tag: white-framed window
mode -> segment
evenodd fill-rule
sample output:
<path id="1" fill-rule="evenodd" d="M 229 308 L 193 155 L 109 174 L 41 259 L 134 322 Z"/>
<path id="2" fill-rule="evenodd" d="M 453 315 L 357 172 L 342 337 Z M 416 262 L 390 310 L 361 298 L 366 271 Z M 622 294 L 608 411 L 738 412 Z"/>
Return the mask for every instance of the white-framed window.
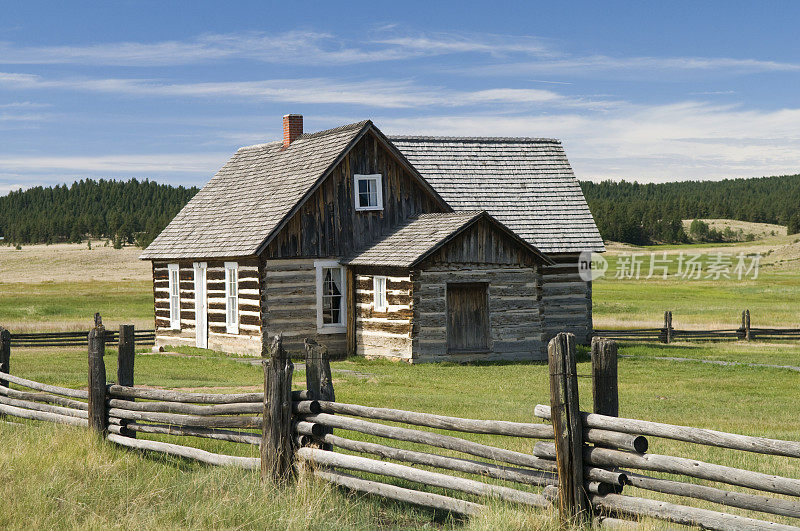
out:
<path id="1" fill-rule="evenodd" d="M 374 311 L 384 312 L 388 310 L 387 295 L 387 278 L 384 276 L 373 276 L 373 295 Z"/>
<path id="2" fill-rule="evenodd" d="M 355 209 L 358 211 L 383 210 L 382 182 L 382 178 L 381 174 L 355 174 L 354 178 L 355 200 Z"/>
<path id="3" fill-rule="evenodd" d="M 225 262 L 225 283 L 226 317 L 226 333 L 239 334 L 238 298 L 238 262 Z"/>
<path id="4" fill-rule="evenodd" d="M 180 330 L 180 281 L 179 264 L 168 264 L 168 277 L 169 299 L 170 321 L 170 329 Z"/>
<path id="5" fill-rule="evenodd" d="M 317 325 L 318 333 L 341 333 L 346 331 L 346 306 L 345 287 L 346 283 L 345 270 L 337 261 L 315 261 L 316 277 L 317 307 Z"/>

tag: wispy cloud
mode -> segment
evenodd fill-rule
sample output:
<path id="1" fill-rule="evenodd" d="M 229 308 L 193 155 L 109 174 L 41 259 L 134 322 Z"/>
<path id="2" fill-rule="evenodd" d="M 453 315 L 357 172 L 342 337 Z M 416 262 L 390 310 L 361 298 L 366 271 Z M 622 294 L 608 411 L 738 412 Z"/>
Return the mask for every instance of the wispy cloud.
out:
<path id="1" fill-rule="evenodd" d="M 286 103 L 356 105 L 378 108 L 412 108 L 433 106 L 456 107 L 495 104 L 540 105 L 583 107 L 606 107 L 614 105 L 612 101 L 581 97 L 565 96 L 553 91 L 540 89 L 501 88 L 467 91 L 434 86 L 420 86 L 410 81 L 395 80 L 347 81 L 328 78 L 280 79 L 245 81 L 170 83 L 150 79 L 84 78 L 52 79 L 32 74 L 0 73 L 0 87 L 32 89 L 62 89 L 141 96 L 227 98 L 234 97 L 262 101 Z"/>
<path id="2" fill-rule="evenodd" d="M 127 174 L 138 174 L 142 176 L 159 175 L 166 173 L 186 173 L 210 176 L 230 157 L 231 153 L 176 153 L 174 154 L 126 154 L 95 156 L 26 156 L 0 155 L 0 172 L 13 172 L 17 174 L 24 174 L 28 172 L 53 172 L 57 173 L 70 172 L 81 174 L 89 173 L 93 174 L 104 173 L 112 175 Z"/>

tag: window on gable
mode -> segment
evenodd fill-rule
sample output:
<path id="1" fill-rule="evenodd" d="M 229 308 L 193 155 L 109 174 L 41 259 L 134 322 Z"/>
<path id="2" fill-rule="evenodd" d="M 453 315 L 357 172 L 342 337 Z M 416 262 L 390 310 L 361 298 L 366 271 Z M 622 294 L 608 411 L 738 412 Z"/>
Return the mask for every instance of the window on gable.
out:
<path id="1" fill-rule="evenodd" d="M 373 276 L 373 289 L 374 297 L 373 295 L 374 310 L 380 312 L 384 312 L 388 309 L 386 288 L 387 284 L 387 280 L 385 276 Z"/>
<path id="2" fill-rule="evenodd" d="M 355 208 L 360 211 L 373 210 L 383 210 L 382 184 L 382 176 L 379 174 L 373 174 L 367 175 L 355 174 Z"/>
<path id="3" fill-rule="evenodd" d="M 177 330 L 180 330 L 180 285 L 179 264 L 168 264 L 168 279 L 169 299 L 170 321 L 170 328 Z"/>
<path id="4" fill-rule="evenodd" d="M 317 280 L 317 327 L 319 333 L 339 333 L 345 331 L 346 308 L 345 295 L 345 278 L 344 269 L 337 262 L 329 261 L 315 261 Z"/>
<path id="5" fill-rule="evenodd" d="M 235 334 L 239 334 L 238 303 L 238 264 L 235 262 L 225 262 L 225 278 L 226 312 L 226 329 L 227 333 Z"/>

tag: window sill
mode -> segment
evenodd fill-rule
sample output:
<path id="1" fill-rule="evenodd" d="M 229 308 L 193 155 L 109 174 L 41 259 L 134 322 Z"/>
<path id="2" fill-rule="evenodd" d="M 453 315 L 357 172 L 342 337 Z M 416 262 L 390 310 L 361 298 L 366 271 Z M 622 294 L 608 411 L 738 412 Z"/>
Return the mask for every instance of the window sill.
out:
<path id="1" fill-rule="evenodd" d="M 332 326 L 317 327 L 317 334 L 337 334 L 346 333 L 346 325 L 330 325 Z"/>
<path id="2" fill-rule="evenodd" d="M 356 207 L 355 210 L 358 211 L 382 211 L 384 207 L 377 206 L 375 207 Z"/>

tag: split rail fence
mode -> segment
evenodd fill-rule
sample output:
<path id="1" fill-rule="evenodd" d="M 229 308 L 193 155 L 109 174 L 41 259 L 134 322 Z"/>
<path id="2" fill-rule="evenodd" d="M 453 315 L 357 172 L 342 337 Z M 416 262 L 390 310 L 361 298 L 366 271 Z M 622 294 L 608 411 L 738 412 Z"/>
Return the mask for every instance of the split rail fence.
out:
<path id="1" fill-rule="evenodd" d="M 800 520 L 800 480 L 671 456 L 650 453 L 648 436 L 784 457 L 800 463 L 800 442 L 775 440 L 618 417 L 616 342 L 597 338 L 592 345 L 593 413 L 579 411 L 574 335 L 561 333 L 549 343 L 550 405 L 536 405 L 534 415 L 551 423 L 528 423 L 464 418 L 336 402 L 327 351 L 312 340 L 305 340 L 306 390 L 292 390 L 293 364 L 278 335 L 263 351 L 264 393 L 225 394 L 194 393 L 134 387 L 135 337 L 131 326 L 120 327 L 117 382 L 107 382 L 103 357 L 107 333 L 98 318 L 88 336 L 89 390 L 77 390 L 32 381 L 11 374 L 8 335 L 0 329 L 0 411 L 3 415 L 89 427 L 116 444 L 135 449 L 160 452 L 216 465 L 260 469 L 263 478 L 286 484 L 303 468 L 324 480 L 352 490 L 444 511 L 469 515 L 481 510 L 483 501 L 491 497 L 534 507 L 556 507 L 565 525 L 591 521 L 617 526 L 644 517 L 713 529 L 798 529 L 789 524 L 744 517 L 726 511 L 737 508 Z M 138 435 L 157 434 L 214 439 L 260 447 L 260 457 L 244 457 L 210 452 L 190 446 L 142 438 Z M 720 504 L 720 510 L 709 510 L 626 494 L 624 490 L 634 488 Z M 532 452 L 522 452 L 470 440 L 464 433 L 498 436 L 518 443 L 520 439 L 533 443 Z M 697 479 L 751 489 L 752 493 L 696 483 Z M 632 470 L 686 477 L 688 481 L 653 477 Z"/>
<path id="2" fill-rule="evenodd" d="M 731 340 L 738 341 L 765 340 L 800 340 L 800 328 L 777 328 L 751 327 L 750 310 L 743 310 L 741 318 L 741 324 L 738 328 L 707 330 L 683 330 L 673 328 L 672 311 L 666 311 L 664 315 L 664 325 L 660 328 L 616 329 L 594 329 L 592 336 L 625 341 L 645 341 L 667 343 L 680 340 L 685 341 L 726 341 Z"/>
<path id="3" fill-rule="evenodd" d="M 65 332 L 9 333 L 12 347 L 18 348 L 31 347 L 55 347 L 88 346 L 88 333 L 85 331 L 67 331 Z M 141 346 L 149 346 L 155 344 L 155 330 L 135 330 L 135 339 L 137 344 Z M 119 340 L 119 336 L 118 332 L 111 330 L 106 330 L 106 345 L 118 344 Z"/>

